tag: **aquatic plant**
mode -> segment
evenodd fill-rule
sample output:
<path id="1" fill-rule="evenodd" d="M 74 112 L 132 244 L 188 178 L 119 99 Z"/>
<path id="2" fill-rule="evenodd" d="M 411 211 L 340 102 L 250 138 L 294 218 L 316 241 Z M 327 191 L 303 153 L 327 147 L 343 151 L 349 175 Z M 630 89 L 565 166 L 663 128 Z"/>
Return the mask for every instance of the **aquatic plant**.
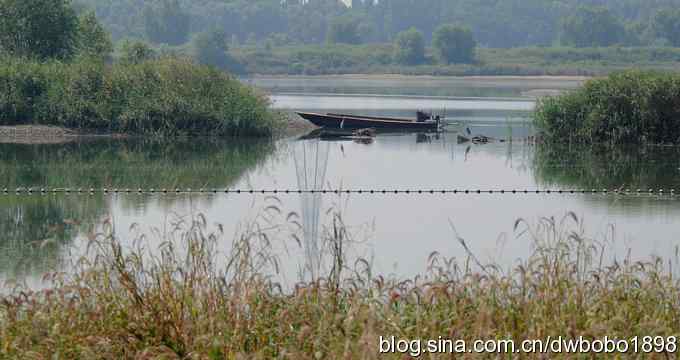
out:
<path id="1" fill-rule="evenodd" d="M 548 336 L 624 339 L 640 335 L 673 336 L 680 332 L 680 285 L 671 268 L 677 259 L 634 261 L 630 258 L 607 260 L 608 239 L 590 239 L 584 232 L 583 222 L 570 212 L 564 219 L 545 218 L 534 224 L 519 219 L 514 226 L 519 238 L 533 242 L 533 254 L 506 272 L 499 265 L 481 263 L 468 249 L 466 240 L 455 234 L 463 256 L 448 260 L 433 252 L 426 274 L 406 281 L 373 275 L 367 262 L 359 261 L 351 267 L 342 259 L 345 223 L 336 220 L 327 228 L 336 259 L 328 277 L 312 282 L 302 282 L 287 289 L 274 281 L 277 259 L 266 231 L 252 223 L 233 242 L 228 254 L 218 255 L 214 246 L 225 239 L 220 230 L 209 232 L 206 219 L 201 216 L 172 224 L 173 231 L 153 233 L 162 240 L 156 252 L 150 252 L 139 239 L 133 249 L 124 249 L 110 222 L 105 221 L 101 232 L 89 234 L 91 255 L 77 263 L 72 275 L 50 274 L 53 285 L 44 291 L 17 290 L 0 298 L 0 348 L 7 358 L 181 358 L 211 359 L 258 358 L 312 359 L 329 358 L 355 359 L 404 358 L 402 354 L 378 354 L 379 336 L 395 336 L 402 339 L 515 339 L 543 339 Z M 528 358 L 572 358 L 574 354 L 535 354 L 523 354 Z M 598 354 L 603 358 L 620 358 L 621 354 Z M 450 358 L 452 354 L 431 354 L 433 358 Z M 494 359 L 508 354 L 486 354 Z M 664 352 L 659 358 L 675 356 Z"/>
<path id="2" fill-rule="evenodd" d="M 87 131 L 155 135 L 269 135 L 275 132 L 282 122 L 281 116 L 269 109 L 267 97 L 229 75 L 211 67 L 197 65 L 187 60 L 172 58 L 165 58 L 137 63 L 124 63 L 108 65 L 101 61 L 92 59 L 79 59 L 71 63 L 52 62 L 40 63 L 24 59 L 2 58 L 0 62 L 0 125 L 16 125 L 21 124 L 52 125 Z"/>
<path id="3" fill-rule="evenodd" d="M 635 144 L 642 143 L 665 144 L 680 144 L 680 75 L 674 73 L 632 70 L 613 74 L 605 78 L 589 80 L 582 88 L 559 96 L 542 98 L 538 103 L 534 117 L 537 128 L 545 139 L 552 142 Z"/>

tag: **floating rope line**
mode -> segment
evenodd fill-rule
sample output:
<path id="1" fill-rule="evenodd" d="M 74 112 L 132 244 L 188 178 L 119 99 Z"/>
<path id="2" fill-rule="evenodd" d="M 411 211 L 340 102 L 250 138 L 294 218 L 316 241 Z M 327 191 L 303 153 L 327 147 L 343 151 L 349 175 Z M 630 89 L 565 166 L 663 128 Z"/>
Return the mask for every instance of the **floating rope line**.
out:
<path id="1" fill-rule="evenodd" d="M 170 194 L 203 194 L 207 195 L 214 194 L 354 194 L 369 195 L 373 194 L 384 195 L 405 194 L 409 195 L 452 194 L 472 195 L 481 194 L 500 194 L 504 195 L 523 194 L 527 195 L 534 194 L 551 194 L 563 195 L 592 194 L 615 195 L 647 195 L 676 196 L 676 189 L 547 189 L 504 189 L 494 190 L 472 189 L 354 189 L 316 190 L 294 189 L 263 189 L 259 190 L 249 189 L 209 189 L 175 188 L 171 189 L 115 188 L 22 188 L 12 189 L 5 188 L 0 191 L 5 195 L 15 194 L 20 195 L 51 194 Z"/>

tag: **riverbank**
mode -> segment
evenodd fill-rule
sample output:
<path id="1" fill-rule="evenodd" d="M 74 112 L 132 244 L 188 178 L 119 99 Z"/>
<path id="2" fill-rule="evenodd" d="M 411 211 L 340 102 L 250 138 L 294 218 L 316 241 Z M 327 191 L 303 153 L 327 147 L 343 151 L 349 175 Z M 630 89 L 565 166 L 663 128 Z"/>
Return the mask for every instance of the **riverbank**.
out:
<path id="1" fill-rule="evenodd" d="M 80 130 L 54 126 L 30 125 L 19 125 L 15 126 L 0 126 L 0 144 L 63 144 L 77 141 L 101 139 L 103 138 L 116 139 L 121 139 L 135 137 L 135 135 L 118 133 L 93 133 Z M 292 112 L 282 112 L 278 115 L 283 118 L 284 125 L 280 126 L 274 136 L 293 136 L 302 134 L 311 131 L 317 127 L 302 119 Z"/>
<path id="2" fill-rule="evenodd" d="M 632 64 L 639 69 L 673 70 L 680 66 L 680 48 L 664 47 L 622 47 L 618 46 L 590 48 L 552 47 L 500 48 L 477 48 L 476 59 L 472 64 L 457 64 L 445 65 L 437 63 L 431 49 L 427 49 L 424 62 L 419 65 L 400 65 L 393 60 L 393 44 L 380 44 L 354 45 L 335 44 L 330 45 L 282 46 L 267 48 L 252 46 L 243 46 L 229 50 L 232 54 L 246 69 L 247 73 L 265 75 L 326 75 L 349 74 L 395 74 L 421 76 L 599 76 L 631 68 Z"/>
<path id="3" fill-rule="evenodd" d="M 427 271 L 410 281 L 374 275 L 367 261 L 346 264 L 342 250 L 349 238 L 339 213 L 330 236 L 321 243 L 330 268 L 317 281 L 302 281 L 289 288 L 275 282 L 277 256 L 272 251 L 271 239 L 254 229 L 237 237 L 230 253 L 217 255 L 215 244 L 228 240 L 220 233 L 208 233 L 204 217 L 180 222 L 161 240 L 164 256 L 151 258 L 146 246 L 124 249 L 107 221 L 101 233 L 90 235 L 91 261 L 80 262 L 70 275 L 59 273 L 44 277 L 53 284 L 46 290 L 19 289 L 0 298 L 0 348 L 10 358 L 53 356 L 68 358 L 236 358 L 282 358 L 403 359 L 404 353 L 380 354 L 380 337 L 408 340 L 447 339 L 463 341 L 509 339 L 519 344 L 523 341 L 562 336 L 566 339 L 626 339 L 646 335 L 663 338 L 663 343 L 671 347 L 680 328 L 680 285 L 665 262 L 678 259 L 655 259 L 636 261 L 627 258 L 611 263 L 603 257 L 611 243 L 594 240 L 583 232 L 583 222 L 570 212 L 563 220 L 547 218 L 532 226 L 520 219 L 514 227 L 525 235 L 519 238 L 532 243 L 535 250 L 529 258 L 505 272 L 500 266 L 482 264 L 459 237 L 460 256 L 450 260 L 433 253 L 427 261 Z M 660 356 L 673 354 L 673 350 L 663 345 L 655 349 Z M 549 353 L 551 358 L 572 358 L 573 353 Z M 624 354 L 613 352 L 598 355 L 603 358 L 618 358 Z M 419 356 L 424 349 L 411 348 L 409 356 Z M 435 358 L 450 358 L 450 353 L 430 354 Z M 527 353 L 528 358 L 542 358 L 547 354 Z"/>

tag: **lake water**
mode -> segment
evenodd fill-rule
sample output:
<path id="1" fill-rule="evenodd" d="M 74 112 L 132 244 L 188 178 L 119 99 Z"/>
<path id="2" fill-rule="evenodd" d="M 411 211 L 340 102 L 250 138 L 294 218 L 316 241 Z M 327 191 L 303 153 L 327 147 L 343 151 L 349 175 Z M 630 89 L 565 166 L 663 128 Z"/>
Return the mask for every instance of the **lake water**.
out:
<path id="1" fill-rule="evenodd" d="M 281 109 L 349 112 L 412 116 L 417 108 L 445 112 L 448 119 L 467 123 L 440 134 L 384 134 L 370 142 L 303 140 L 289 138 L 275 141 L 195 140 L 150 141 L 106 140 L 54 145 L 0 144 L 0 188 L 32 187 L 182 189 L 326 190 L 331 189 L 375 190 L 452 190 L 617 189 L 680 189 L 680 148 L 671 147 L 600 148 L 538 145 L 522 140 L 532 133 L 529 116 L 534 103 L 531 93 L 575 88 L 577 81 L 546 79 L 521 80 L 479 79 L 342 79 L 332 78 L 262 78 L 245 80 L 271 92 L 274 106 Z M 229 194 L 158 195 L 154 194 L 17 195 L 0 193 L 0 279 L 23 278 L 32 286 L 40 286 L 40 274 L 83 252 L 88 234 L 107 218 L 115 225 L 117 236 L 129 247 L 138 231 L 152 234 L 152 228 L 166 229 L 170 222 L 201 213 L 208 219 L 210 229 L 222 228 L 228 239 L 256 223 L 270 232 L 283 265 L 283 281 L 294 282 L 315 256 L 334 213 L 341 211 L 352 237 L 347 259 L 367 258 L 376 273 L 406 277 L 425 271 L 428 256 L 434 251 L 448 257 L 466 257 L 465 251 L 457 241 L 452 225 L 479 259 L 509 266 L 530 253 L 532 242 L 514 235 L 513 226 L 518 217 L 534 224 L 542 217 L 562 218 L 571 210 L 584 220 L 587 233 L 598 239 L 611 238 L 611 224 L 615 230 L 609 256 L 623 257 L 629 250 L 634 258 L 673 254 L 680 241 L 680 202 L 677 197 L 641 195 L 567 194 L 309 194 Z M 473 133 L 514 140 L 484 144 L 459 143 L 457 131 L 467 128 Z M 289 211 L 298 214 L 302 227 L 291 226 Z M 292 234 L 303 240 L 298 245 Z M 228 249 L 229 239 L 220 245 Z"/>

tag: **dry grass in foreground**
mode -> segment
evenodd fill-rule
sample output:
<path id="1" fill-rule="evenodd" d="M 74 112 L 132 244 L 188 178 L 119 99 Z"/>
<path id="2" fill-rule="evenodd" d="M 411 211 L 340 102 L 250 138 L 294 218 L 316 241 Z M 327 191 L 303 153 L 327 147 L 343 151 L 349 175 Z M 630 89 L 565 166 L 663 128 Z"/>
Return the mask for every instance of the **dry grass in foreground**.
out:
<path id="1" fill-rule="evenodd" d="M 519 220 L 515 228 L 535 244 L 535 252 L 525 261 L 507 273 L 496 266 L 481 266 L 462 240 L 458 239 L 466 255 L 460 260 L 446 260 L 433 253 L 426 275 L 402 282 L 372 276 L 360 261 L 352 270 L 344 265 L 342 246 L 346 235 L 339 216 L 326 233 L 333 265 L 326 279 L 299 284 L 289 291 L 281 288 L 261 269 L 271 260 L 266 250 L 269 239 L 254 231 L 237 238 L 224 266 L 218 269 L 214 247 L 223 235 L 208 232 L 203 218 L 178 226 L 153 257 L 141 250 L 124 251 L 109 227 L 91 238 L 92 260 L 80 262 L 73 276 L 55 276 L 53 288 L 41 292 L 19 291 L 0 299 L 0 352 L 3 358 L 42 359 L 240 359 L 244 358 L 319 359 L 373 359 L 391 356 L 378 354 L 378 340 L 381 335 L 409 339 L 436 339 L 440 336 L 455 339 L 540 339 L 548 336 L 625 338 L 644 335 L 667 336 L 680 334 L 680 287 L 669 262 L 656 259 L 644 262 L 602 260 L 606 245 L 584 236 L 581 223 L 572 213 L 562 220 L 543 219 L 533 227 Z M 468 355 L 470 358 L 512 358 L 509 354 Z M 570 358 L 574 355 L 536 354 L 530 358 Z M 639 357 L 634 354 L 611 354 L 597 358 Z M 649 358 L 677 358 L 674 354 L 643 355 Z M 452 358 L 451 354 L 423 358 Z M 390 355 L 401 360 L 405 355 Z"/>

